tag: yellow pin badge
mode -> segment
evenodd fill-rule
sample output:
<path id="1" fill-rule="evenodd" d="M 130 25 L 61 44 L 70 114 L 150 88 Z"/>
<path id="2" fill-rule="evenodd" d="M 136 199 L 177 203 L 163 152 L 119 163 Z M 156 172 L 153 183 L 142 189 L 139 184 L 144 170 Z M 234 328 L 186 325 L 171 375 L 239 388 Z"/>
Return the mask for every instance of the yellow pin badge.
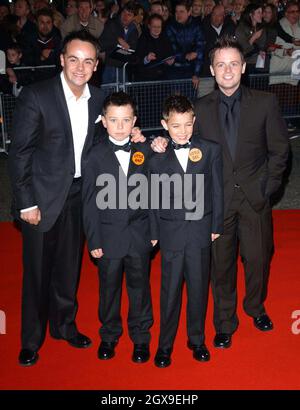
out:
<path id="1" fill-rule="evenodd" d="M 196 148 L 192 148 L 189 153 L 189 159 L 193 162 L 197 162 L 201 160 L 202 158 L 202 151 L 200 149 Z"/>
<path id="2" fill-rule="evenodd" d="M 132 162 L 136 165 L 142 165 L 144 163 L 145 159 L 144 154 L 142 152 L 138 151 L 134 153 L 132 157 Z"/>

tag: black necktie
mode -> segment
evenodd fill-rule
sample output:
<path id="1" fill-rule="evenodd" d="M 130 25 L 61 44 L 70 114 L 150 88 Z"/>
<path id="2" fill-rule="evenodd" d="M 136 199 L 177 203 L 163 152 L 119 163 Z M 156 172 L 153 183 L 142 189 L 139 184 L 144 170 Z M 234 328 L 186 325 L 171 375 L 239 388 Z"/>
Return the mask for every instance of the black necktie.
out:
<path id="1" fill-rule="evenodd" d="M 236 146 L 237 140 L 237 132 L 235 120 L 234 115 L 234 109 L 236 101 L 236 99 L 232 100 L 224 100 L 222 101 L 224 104 L 226 108 L 225 123 L 225 135 L 229 149 L 232 159 L 236 158 L 235 157 Z"/>
<path id="2" fill-rule="evenodd" d="M 123 145 L 117 145 L 113 143 L 110 141 L 114 152 L 116 152 L 120 150 L 122 150 L 126 152 L 130 152 L 131 148 L 131 142 L 129 141 Z"/>
<path id="3" fill-rule="evenodd" d="M 190 148 L 191 143 L 190 141 L 185 144 L 181 145 L 182 144 L 178 144 L 172 140 L 172 145 L 175 151 L 176 150 Z"/>

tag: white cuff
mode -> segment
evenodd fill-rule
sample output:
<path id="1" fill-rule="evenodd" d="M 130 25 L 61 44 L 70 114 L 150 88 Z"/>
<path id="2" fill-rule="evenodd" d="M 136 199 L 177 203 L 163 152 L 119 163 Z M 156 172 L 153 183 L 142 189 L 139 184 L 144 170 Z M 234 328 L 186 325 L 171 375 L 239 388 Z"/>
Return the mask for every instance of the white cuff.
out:
<path id="1" fill-rule="evenodd" d="M 20 211 L 21 213 L 30 211 L 38 208 L 37 204 L 36 206 L 28 207 L 30 208 L 21 209 Z"/>

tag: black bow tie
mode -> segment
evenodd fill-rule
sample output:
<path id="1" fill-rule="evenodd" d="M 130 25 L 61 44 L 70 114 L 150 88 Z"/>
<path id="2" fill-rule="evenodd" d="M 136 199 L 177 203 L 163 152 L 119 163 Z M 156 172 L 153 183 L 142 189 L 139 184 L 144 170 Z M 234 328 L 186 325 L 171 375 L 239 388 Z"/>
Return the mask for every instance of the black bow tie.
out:
<path id="1" fill-rule="evenodd" d="M 129 141 L 123 145 L 117 145 L 113 143 L 110 141 L 111 144 L 114 152 L 116 152 L 120 150 L 122 150 L 126 152 L 130 152 L 131 148 L 131 142 Z"/>
<path id="2" fill-rule="evenodd" d="M 175 151 L 176 150 L 190 148 L 191 143 L 190 141 L 185 144 L 177 144 L 176 142 L 172 141 L 172 145 Z"/>

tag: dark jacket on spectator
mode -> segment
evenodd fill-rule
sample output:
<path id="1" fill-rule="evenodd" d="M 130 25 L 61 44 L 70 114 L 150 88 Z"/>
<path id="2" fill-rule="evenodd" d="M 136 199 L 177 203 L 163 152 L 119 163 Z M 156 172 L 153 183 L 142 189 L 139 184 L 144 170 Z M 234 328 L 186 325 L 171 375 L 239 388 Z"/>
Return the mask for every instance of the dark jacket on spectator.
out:
<path id="1" fill-rule="evenodd" d="M 105 64 L 116 67 L 121 67 L 124 62 L 111 57 L 110 56 L 113 51 L 115 51 L 117 46 L 119 37 L 123 38 L 130 46 L 131 49 L 136 50 L 137 43 L 138 39 L 138 32 L 135 23 L 133 22 L 129 25 L 127 34 L 125 35 L 124 28 L 119 17 L 117 17 L 107 21 L 104 28 L 99 40 L 100 46 L 101 51 L 106 53 Z"/>
<path id="2" fill-rule="evenodd" d="M 136 79 L 141 81 L 154 80 L 160 80 L 164 78 L 165 73 L 167 66 L 165 62 L 159 65 L 155 65 L 155 64 L 162 60 L 166 58 L 174 55 L 174 53 L 169 39 L 163 31 L 157 39 L 153 37 L 147 29 L 141 36 L 138 41 L 137 46 L 136 54 L 137 60 L 137 64 L 135 68 L 136 75 Z M 156 60 L 147 63 L 145 60 L 146 56 L 151 52 L 156 53 Z M 154 65 L 156 66 L 152 67 Z"/>
<path id="3" fill-rule="evenodd" d="M 205 40 L 200 26 L 193 21 L 191 16 L 185 24 L 181 24 L 174 20 L 166 27 L 166 32 L 171 42 L 175 56 L 175 66 L 190 67 L 192 63 L 194 65 L 193 74 L 198 77 L 202 68 L 204 56 L 204 50 Z M 197 52 L 197 57 L 195 61 L 190 62 L 185 58 L 186 54 L 192 52 Z"/>

